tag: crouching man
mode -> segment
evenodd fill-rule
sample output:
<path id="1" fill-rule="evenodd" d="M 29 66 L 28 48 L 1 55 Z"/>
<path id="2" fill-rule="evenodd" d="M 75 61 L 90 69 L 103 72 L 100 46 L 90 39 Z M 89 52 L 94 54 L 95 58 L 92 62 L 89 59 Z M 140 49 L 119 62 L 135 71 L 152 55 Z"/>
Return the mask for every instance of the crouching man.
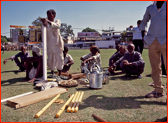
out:
<path id="1" fill-rule="evenodd" d="M 43 75 L 43 61 L 41 53 L 40 48 L 39 48 L 35 46 L 32 48 L 32 53 L 33 57 L 31 57 L 27 58 L 23 61 L 26 62 L 26 76 L 25 80 L 30 80 L 27 82 L 34 82 L 36 78 L 42 77 Z"/>
<path id="2" fill-rule="evenodd" d="M 63 50 L 64 60 L 64 66 L 62 70 L 62 72 L 66 73 L 70 71 L 69 70 L 72 64 L 74 64 L 74 62 L 72 57 L 69 53 L 68 55 L 68 49 L 65 45 L 64 47 L 64 52 Z"/>
<path id="3" fill-rule="evenodd" d="M 126 75 L 124 76 L 128 77 L 132 75 L 137 75 L 139 79 L 140 78 L 141 79 L 142 78 L 141 74 L 143 73 L 145 65 L 145 62 L 144 62 L 142 57 L 140 53 L 136 51 L 134 51 L 135 47 L 134 44 L 129 44 L 127 47 L 128 53 L 127 51 L 121 59 L 118 59 L 122 61 L 120 65 L 122 72 L 126 73 Z"/>
<path id="4" fill-rule="evenodd" d="M 82 61 L 81 70 L 83 66 L 84 68 L 85 64 L 86 62 L 87 64 L 86 66 L 87 68 L 89 71 L 91 67 L 95 62 L 98 66 L 99 64 L 100 69 L 101 67 L 101 60 L 100 51 L 98 47 L 94 45 L 90 47 L 90 52 L 92 52 L 88 54 L 81 57 L 80 60 Z"/>

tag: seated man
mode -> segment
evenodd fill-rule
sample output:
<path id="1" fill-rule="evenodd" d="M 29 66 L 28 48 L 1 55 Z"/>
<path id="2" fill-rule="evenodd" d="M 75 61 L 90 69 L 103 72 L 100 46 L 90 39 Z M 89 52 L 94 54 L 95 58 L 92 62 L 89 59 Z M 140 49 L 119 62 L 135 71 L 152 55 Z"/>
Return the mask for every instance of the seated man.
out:
<path id="1" fill-rule="evenodd" d="M 39 48 L 35 46 L 32 48 L 32 53 L 33 57 L 31 57 L 27 58 L 23 61 L 26 62 L 26 76 L 25 80 L 30 80 L 27 82 L 34 82 L 36 78 L 42 77 L 43 75 L 43 61 L 41 53 L 40 48 Z"/>
<path id="2" fill-rule="evenodd" d="M 68 49 L 65 45 L 64 47 L 64 52 L 63 50 L 64 60 L 64 65 L 62 71 L 63 72 L 65 73 L 68 72 L 72 64 L 74 64 L 73 58 L 72 58 L 70 54 L 66 54 L 68 53 Z"/>
<path id="3" fill-rule="evenodd" d="M 114 54 L 115 56 L 118 52 L 119 54 L 120 46 L 118 45 L 116 45 L 116 49 L 117 51 L 110 57 L 109 62 L 109 67 L 112 66 L 113 63 L 112 62 Z"/>
<path id="4" fill-rule="evenodd" d="M 134 44 L 129 44 L 127 47 L 128 52 L 125 53 L 124 56 L 114 63 L 114 67 L 116 63 L 121 62 L 120 65 L 122 72 L 126 73 L 125 77 L 126 76 L 127 77 L 132 75 L 136 75 L 139 77 L 137 78 L 142 78 L 142 76 L 141 75 L 144 70 L 145 64 L 145 62 L 144 62 L 142 57 L 140 53 L 136 51 L 134 51 L 135 47 Z"/>
<path id="5" fill-rule="evenodd" d="M 87 55 L 82 56 L 82 57 L 79 59 L 83 61 L 82 64 L 83 67 L 85 64 L 86 63 L 88 63 L 87 69 L 90 70 L 90 68 L 96 61 L 97 65 L 99 65 L 100 68 L 101 66 L 101 60 L 99 48 L 96 46 L 94 45 L 90 47 L 90 52 L 92 52 Z"/>
<path id="6" fill-rule="evenodd" d="M 11 59 L 13 62 L 13 58 L 15 62 L 19 68 L 19 71 L 24 71 L 26 69 L 25 64 L 27 63 L 23 62 L 25 58 L 26 59 L 28 57 L 30 57 L 30 53 L 25 51 L 27 50 L 26 49 L 23 45 L 21 48 L 21 52 L 19 52 L 19 53 L 15 55 L 10 57 L 10 58 L 5 59 L 3 62 L 5 64 L 8 62 L 6 61 Z M 20 57 L 21 61 L 19 61 L 18 57 Z"/>
<path id="7" fill-rule="evenodd" d="M 114 65 L 116 66 L 114 68 L 113 64 L 122 57 L 127 50 L 125 46 L 120 46 L 119 51 L 119 52 L 115 54 L 110 58 L 111 60 L 111 66 L 109 68 L 110 73 L 112 73 L 116 70 L 121 70 L 120 66 L 120 62 L 118 62 Z M 112 69 L 113 67 L 113 71 Z M 110 65 L 110 64 L 109 63 L 109 65 Z"/>

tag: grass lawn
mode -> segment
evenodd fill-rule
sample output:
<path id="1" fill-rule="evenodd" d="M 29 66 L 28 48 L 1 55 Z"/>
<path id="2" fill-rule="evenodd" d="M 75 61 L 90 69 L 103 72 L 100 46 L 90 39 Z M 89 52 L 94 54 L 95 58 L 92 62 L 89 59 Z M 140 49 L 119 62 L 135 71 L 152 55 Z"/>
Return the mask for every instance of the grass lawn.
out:
<path id="1" fill-rule="evenodd" d="M 99 116 L 109 122 L 142 122 L 167 121 L 167 102 L 166 104 L 167 97 L 166 93 L 167 89 L 164 90 L 164 96 L 160 98 L 144 98 L 144 95 L 154 90 L 152 87 L 147 85 L 152 82 L 150 75 L 151 69 L 148 57 L 148 52 L 145 48 L 142 56 L 145 62 L 145 69 L 142 75 L 143 79 L 139 79 L 135 77 L 127 78 L 124 77 L 124 74 L 120 75 L 116 75 L 110 76 L 109 84 L 103 84 L 102 89 L 98 90 L 91 90 L 87 88 L 82 85 L 78 85 L 77 87 L 69 88 L 67 93 L 61 94 L 60 99 L 68 100 L 68 94 L 72 94 L 78 91 L 84 91 L 84 95 L 78 111 L 77 113 L 68 113 L 64 111 L 59 118 L 55 118 L 55 115 L 64 104 L 60 104 L 54 103 L 38 118 L 34 118 L 35 114 L 43 108 L 51 99 L 44 100 L 39 102 L 19 109 L 15 109 L 9 106 L 5 103 L 1 103 L 1 121 L 4 122 L 97 122 L 97 120 L 92 117 L 93 113 Z M 21 72 L 17 73 L 18 68 L 15 63 L 8 59 L 7 65 L 3 65 L 3 60 L 10 57 L 11 55 L 15 55 L 18 51 L 5 51 L 5 53 L 1 55 L 1 99 L 3 99 L 17 95 L 32 91 L 38 92 L 40 90 L 35 89 L 32 83 L 24 82 L 25 72 Z M 81 62 L 79 59 L 82 56 L 89 53 L 89 50 L 70 50 L 69 52 L 72 56 L 74 60 L 75 64 L 71 68 L 70 73 L 80 72 L 80 68 L 79 66 Z M 102 67 L 106 70 L 108 66 L 108 60 L 115 51 L 115 49 L 106 49 L 108 50 L 101 49 Z M 162 83 L 166 84 L 168 78 L 162 78 Z M 52 75 L 49 69 L 48 71 L 48 75 Z"/>

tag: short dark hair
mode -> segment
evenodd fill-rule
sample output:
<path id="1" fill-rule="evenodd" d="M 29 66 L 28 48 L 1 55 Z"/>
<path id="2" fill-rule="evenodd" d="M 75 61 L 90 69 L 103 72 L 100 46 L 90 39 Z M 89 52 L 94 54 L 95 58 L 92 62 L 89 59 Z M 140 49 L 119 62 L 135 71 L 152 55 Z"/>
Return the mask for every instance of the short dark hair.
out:
<path id="1" fill-rule="evenodd" d="M 140 24 L 142 21 L 143 20 L 139 20 L 138 19 L 137 24 Z"/>
<path id="2" fill-rule="evenodd" d="M 56 12 L 52 9 L 51 9 L 47 11 L 47 16 L 50 12 L 51 13 L 55 16 L 56 16 Z"/>
<path id="3" fill-rule="evenodd" d="M 68 47 L 64 46 L 64 51 L 67 51 L 67 53 L 69 49 L 68 48 Z"/>

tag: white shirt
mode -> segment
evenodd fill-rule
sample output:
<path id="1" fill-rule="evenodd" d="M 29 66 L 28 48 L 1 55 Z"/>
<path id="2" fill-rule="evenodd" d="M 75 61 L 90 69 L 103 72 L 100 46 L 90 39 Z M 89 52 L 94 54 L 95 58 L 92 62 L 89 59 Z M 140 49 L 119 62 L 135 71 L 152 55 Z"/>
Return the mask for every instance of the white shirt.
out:
<path id="1" fill-rule="evenodd" d="M 48 23 L 47 28 L 47 54 L 62 52 L 63 50 L 64 46 L 64 42 L 63 41 L 60 33 L 60 29 L 59 29 L 61 25 L 61 21 L 58 19 L 56 20 L 53 22 L 52 21 L 50 26 Z M 61 50 L 62 48 L 62 51 Z"/>
<path id="2" fill-rule="evenodd" d="M 133 40 L 134 40 L 138 39 L 139 41 L 139 39 L 142 40 L 142 35 L 140 29 L 139 31 L 139 27 L 135 27 L 131 28 L 128 28 L 128 30 L 133 32 Z"/>
<path id="3" fill-rule="evenodd" d="M 167 30 L 166 32 L 167 28 L 166 18 L 167 16 L 166 12 L 167 6 L 167 2 L 165 1 L 162 6 L 160 10 L 158 11 L 156 3 L 158 2 L 153 2 L 155 3 L 151 5 L 147 7 L 147 8 L 142 21 L 139 27 L 140 30 L 145 30 L 145 28 L 150 19 L 150 25 L 148 30 L 147 35 L 144 36 L 144 39 L 147 44 L 151 45 L 156 37 L 157 39 L 161 45 L 162 45 L 167 42 Z"/>
<path id="4" fill-rule="evenodd" d="M 73 59 L 71 55 L 70 54 L 66 54 L 65 58 L 64 59 L 64 64 L 67 64 L 68 62 L 69 61 L 73 61 Z"/>
<path id="5" fill-rule="evenodd" d="M 93 56 L 92 53 L 90 53 L 87 55 L 82 56 L 85 60 L 91 57 L 95 58 L 94 59 L 90 61 L 93 63 L 96 62 L 101 68 L 101 58 L 99 53 L 96 53 L 98 54 Z"/>

